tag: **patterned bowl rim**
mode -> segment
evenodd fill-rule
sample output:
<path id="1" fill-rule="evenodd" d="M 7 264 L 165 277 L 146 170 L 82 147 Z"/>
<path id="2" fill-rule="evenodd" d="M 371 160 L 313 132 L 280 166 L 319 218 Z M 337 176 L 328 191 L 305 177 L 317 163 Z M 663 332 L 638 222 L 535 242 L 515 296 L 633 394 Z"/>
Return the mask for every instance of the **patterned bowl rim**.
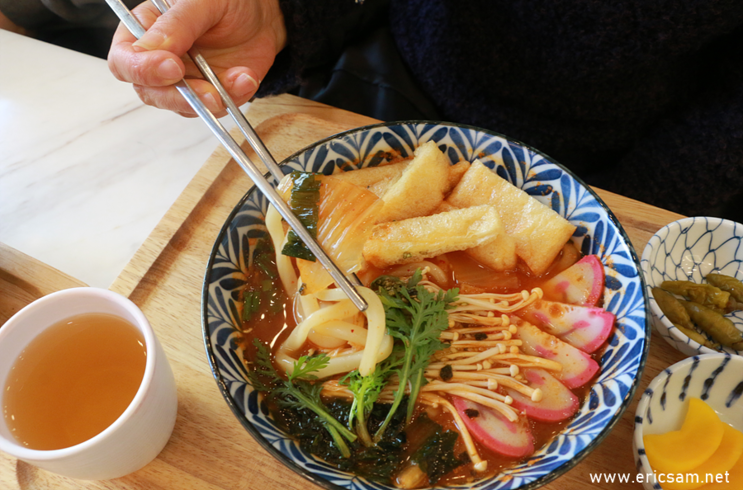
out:
<path id="1" fill-rule="evenodd" d="M 620 407 L 596 437 L 570 459 L 554 470 L 513 490 L 534 490 L 553 481 L 573 468 L 597 447 L 609 434 L 621 418 L 633 399 L 646 364 L 651 336 L 650 313 L 648 293 L 636 251 L 624 229 L 612 211 L 593 189 L 566 167 L 544 153 L 529 145 L 500 133 L 475 126 L 443 121 L 417 120 L 402 120 L 397 121 L 377 123 L 350 129 L 332 135 L 317 141 L 299 150 L 287 157 L 279 163 L 280 167 L 311 149 L 331 141 L 354 134 L 379 128 L 425 124 L 455 127 L 475 131 L 504 139 L 540 156 L 559 168 L 589 192 L 607 215 L 608 219 L 614 224 L 628 249 L 633 263 L 638 272 L 644 307 L 644 335 L 642 352 L 636 375 Z M 296 473 L 313 483 L 327 490 L 346 490 L 300 466 L 268 442 L 263 436 L 250 422 L 235 403 L 220 372 L 216 358 L 213 353 L 209 332 L 208 317 L 209 273 L 213 265 L 217 250 L 237 213 L 254 192 L 260 191 L 253 185 L 235 205 L 217 235 L 207 263 L 202 291 L 202 306 L 201 310 L 202 334 L 208 362 L 214 378 L 225 401 L 240 423 L 266 451 Z M 268 179 L 271 173 L 267 172 L 263 175 Z M 444 489 L 448 487 L 427 487 Z"/>
<path id="2" fill-rule="evenodd" d="M 677 362 L 661 371 L 648 385 L 642 395 L 638 403 L 635 413 L 635 426 L 633 436 L 633 451 L 641 463 L 642 468 L 638 468 L 638 471 L 642 470 L 643 474 L 652 474 L 653 470 L 644 451 L 642 420 L 644 420 L 652 398 L 660 385 L 672 374 L 689 364 L 696 362 L 700 363 L 718 359 L 730 358 L 732 362 L 743 363 L 743 359 L 738 356 L 723 352 L 715 352 L 713 353 L 691 356 Z M 652 487 L 661 489 L 660 485 Z M 638 450 L 643 449 L 642 455 Z M 734 358 L 740 358 L 738 361 Z"/>
<path id="3" fill-rule="evenodd" d="M 670 321 L 664 315 L 651 292 L 652 288 L 648 281 L 644 281 L 646 289 L 646 298 L 649 303 L 649 314 L 653 315 L 657 321 L 662 323 L 671 337 L 678 342 L 682 342 L 698 352 L 697 356 L 716 354 L 720 353 L 731 355 L 731 353 L 710 348 L 700 344 L 686 335 L 677 328 L 674 328 Z M 641 256 L 640 267 L 643 276 L 651 276 L 651 268 L 650 254 L 655 247 L 651 244 L 656 240 L 664 241 L 673 227 L 678 226 L 682 228 L 687 225 L 689 226 L 693 225 L 701 220 L 708 220 L 724 226 L 739 224 L 734 221 L 716 217 L 687 217 L 669 223 L 657 231 L 648 241 Z M 675 342 L 672 345 L 675 349 L 681 351 Z"/>

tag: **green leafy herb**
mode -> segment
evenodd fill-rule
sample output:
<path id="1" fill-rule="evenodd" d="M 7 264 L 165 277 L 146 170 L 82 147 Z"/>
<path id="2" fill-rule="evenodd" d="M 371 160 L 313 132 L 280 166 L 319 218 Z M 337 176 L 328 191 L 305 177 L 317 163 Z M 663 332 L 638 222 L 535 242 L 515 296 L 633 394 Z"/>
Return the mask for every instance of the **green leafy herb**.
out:
<path id="1" fill-rule="evenodd" d="M 294 369 L 287 379 L 283 379 L 273 366 L 268 348 L 257 339 L 253 339 L 257 352 L 254 369 L 248 371 L 248 376 L 254 389 L 265 392 L 269 392 L 279 405 L 295 409 L 309 409 L 318 417 L 332 437 L 335 445 L 343 457 L 349 457 L 351 453 L 344 439 L 355 441 L 357 437 L 327 411 L 320 396 L 323 384 L 311 382 L 317 379 L 312 373 L 326 367 L 330 359 L 325 355 L 311 357 L 305 356 L 300 357 L 294 364 Z"/>
<path id="2" fill-rule="evenodd" d="M 315 178 L 315 174 L 311 173 L 294 171 L 290 175 L 293 182 L 289 206 L 302 224 L 313 237 L 317 237 L 317 230 L 319 214 L 318 204 L 320 197 L 320 182 Z M 293 230 L 289 230 L 287 237 L 287 242 L 282 250 L 282 254 L 314 262 L 316 258 L 309 249 L 296 234 Z"/>
<path id="3" fill-rule="evenodd" d="M 392 355 L 382 363 L 377 364 L 374 372 L 367 376 L 361 376 L 358 370 L 354 370 L 339 380 L 340 384 L 345 384 L 355 396 L 349 411 L 348 428 L 354 428 L 354 422 L 357 435 L 366 446 L 372 446 L 374 443 L 368 431 L 367 418 L 371 412 L 389 376 L 393 374 L 401 361 L 401 357 Z"/>
<path id="4" fill-rule="evenodd" d="M 448 327 L 448 316 L 445 310 L 457 299 L 458 289 L 434 293 L 419 284 L 422 274 L 418 269 L 405 285 L 398 279 L 386 277 L 379 283 L 375 282 L 377 290 L 385 310 L 388 333 L 401 342 L 404 349 L 399 365 L 394 368 L 399 378 L 399 386 L 387 417 L 375 434 L 375 441 L 379 440 L 392 417 L 402 401 L 406 386 L 411 385 L 407 410 L 406 423 L 410 423 L 418 393 L 425 382 L 424 371 L 434 353 L 446 346 L 439 339 L 440 333 Z"/>

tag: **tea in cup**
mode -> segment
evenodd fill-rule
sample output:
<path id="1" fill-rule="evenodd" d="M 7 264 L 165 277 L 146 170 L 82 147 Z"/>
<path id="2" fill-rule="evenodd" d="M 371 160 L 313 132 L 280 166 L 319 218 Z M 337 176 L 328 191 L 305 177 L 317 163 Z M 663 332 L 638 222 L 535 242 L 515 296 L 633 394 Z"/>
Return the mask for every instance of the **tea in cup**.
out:
<path id="1" fill-rule="evenodd" d="M 108 479 L 123 476 L 143 467 L 158 455 L 171 435 L 176 418 L 177 398 L 174 377 L 163 350 L 143 313 L 130 300 L 108 290 L 93 288 L 73 288 L 48 295 L 22 309 L 0 328 L 0 382 L 3 388 L 0 398 L 3 414 L 0 418 L 0 449 L 26 462 L 59 474 L 80 479 Z"/>

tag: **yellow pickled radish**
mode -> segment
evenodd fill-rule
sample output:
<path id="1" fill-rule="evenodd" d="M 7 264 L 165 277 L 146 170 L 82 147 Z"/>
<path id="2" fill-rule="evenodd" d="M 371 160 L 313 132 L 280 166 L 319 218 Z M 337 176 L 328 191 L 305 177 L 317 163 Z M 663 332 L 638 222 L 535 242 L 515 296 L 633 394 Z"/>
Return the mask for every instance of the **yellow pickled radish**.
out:
<path id="1" fill-rule="evenodd" d="M 717 449 L 722 439 L 725 425 L 719 418 L 714 410 L 701 400 L 691 397 L 685 419 L 680 430 L 668 432 L 664 434 L 648 434 L 643 437 L 647 457 L 652 468 L 659 473 L 683 473 L 695 468 L 707 460 Z"/>
<path id="2" fill-rule="evenodd" d="M 742 455 L 730 470 L 720 478 L 721 482 L 717 480 L 713 483 L 708 483 L 698 488 L 697 490 L 739 490 L 743 489 L 743 457 Z M 718 478 L 716 474 L 714 478 Z M 665 489 L 665 484 L 663 486 Z"/>
<path id="3" fill-rule="evenodd" d="M 662 484 L 664 490 L 691 490 L 699 488 L 707 482 L 707 474 L 714 475 L 712 478 L 719 474 L 723 475 L 733 467 L 743 454 L 743 433 L 724 423 L 724 430 L 722 439 L 717 449 L 710 458 L 697 467 L 684 472 L 684 479 L 680 482 L 671 482 L 667 481 Z M 737 490 L 743 490 L 743 486 L 737 488 Z M 697 477 L 692 476 L 695 473 Z"/>

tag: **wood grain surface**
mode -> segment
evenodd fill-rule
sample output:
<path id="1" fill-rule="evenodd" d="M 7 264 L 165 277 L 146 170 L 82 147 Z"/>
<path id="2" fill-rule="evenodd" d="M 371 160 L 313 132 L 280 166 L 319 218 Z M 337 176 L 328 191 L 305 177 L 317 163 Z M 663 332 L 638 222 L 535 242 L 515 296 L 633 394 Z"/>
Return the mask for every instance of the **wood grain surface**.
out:
<path id="1" fill-rule="evenodd" d="M 182 489 L 279 490 L 319 488 L 280 463 L 259 446 L 235 418 L 222 397 L 212 376 L 205 353 L 201 327 L 201 296 L 206 264 L 216 237 L 231 210 L 252 184 L 236 163 L 220 147 L 208 160 L 110 289 L 129 297 L 143 310 L 161 341 L 175 373 L 179 400 L 178 416 L 172 438 L 158 458 L 138 472 L 117 480 L 86 482 L 59 477 L 0 453 L 0 490 L 78 489 Z M 376 122 L 371 119 L 288 95 L 254 101 L 247 115 L 278 162 L 316 140 L 347 129 Z M 635 474 L 632 452 L 633 417 L 639 395 L 653 377 L 666 367 L 685 357 L 654 334 L 646 367 L 634 399 L 609 436 L 574 469 L 542 488 L 549 490 L 572 490 L 641 488 L 640 484 L 592 484 L 589 474 L 604 473 Z M 2 321 L 24 304 L 52 291 L 83 284 L 52 269 L 0 247 L 0 292 Z M 613 211 L 626 230 L 638 254 L 655 231 L 681 216 L 601 190 L 599 194 Z"/>
<path id="2" fill-rule="evenodd" d="M 4 324 L 8 319 L 29 303 L 50 293 L 63 289 L 87 285 L 76 279 L 7 245 L 0 243 L 0 325 Z"/>

